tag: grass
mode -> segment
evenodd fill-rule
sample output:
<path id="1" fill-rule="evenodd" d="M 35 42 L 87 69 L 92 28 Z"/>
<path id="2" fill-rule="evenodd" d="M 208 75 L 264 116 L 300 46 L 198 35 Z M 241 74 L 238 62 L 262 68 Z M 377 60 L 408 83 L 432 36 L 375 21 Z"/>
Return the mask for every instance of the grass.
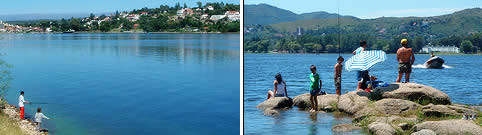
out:
<path id="1" fill-rule="evenodd" d="M 0 112 L 0 133 L 3 135 L 25 135 L 27 134 L 23 132 L 15 121 L 8 116 L 2 112 Z"/>

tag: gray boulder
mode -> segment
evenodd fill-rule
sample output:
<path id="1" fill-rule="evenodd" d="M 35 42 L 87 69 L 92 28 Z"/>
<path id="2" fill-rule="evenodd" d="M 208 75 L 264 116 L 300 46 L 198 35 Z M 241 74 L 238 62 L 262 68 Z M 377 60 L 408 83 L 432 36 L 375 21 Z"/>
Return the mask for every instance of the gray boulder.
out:
<path id="1" fill-rule="evenodd" d="M 427 103 L 440 104 L 451 104 L 451 100 L 447 94 L 439 90 L 432 87 L 420 84 L 412 83 L 395 83 L 385 87 L 379 87 L 374 90 L 374 94 L 375 93 L 381 98 L 388 98 L 403 99 Z"/>
<path id="2" fill-rule="evenodd" d="M 433 131 L 428 129 L 423 129 L 417 132 L 412 133 L 411 135 L 435 135 L 437 134 Z"/>
<path id="3" fill-rule="evenodd" d="M 470 114 L 475 113 L 477 113 L 477 110 L 473 108 L 463 105 L 456 104 L 452 105 L 437 105 L 429 104 L 422 107 L 422 112 L 427 116 L 439 116 L 437 117 L 444 116 L 450 116 L 448 115 L 456 116 L 460 116 L 466 113 Z"/>
<path id="4" fill-rule="evenodd" d="M 264 115 L 271 116 L 275 116 L 279 115 L 279 111 L 277 110 L 283 109 L 287 109 L 291 108 L 293 104 L 293 100 L 291 98 L 287 97 L 275 97 L 267 100 L 266 100 L 258 105 L 256 107 L 261 110 L 264 111 Z"/>
<path id="5" fill-rule="evenodd" d="M 372 123 L 368 125 L 368 130 L 369 128 L 370 133 L 372 133 L 376 135 L 392 135 L 396 133 L 396 130 L 390 125 L 386 123 L 372 122 L 374 123 Z"/>
<path id="6" fill-rule="evenodd" d="M 291 98 L 287 97 L 273 97 L 275 98 L 271 98 L 257 105 L 256 108 L 261 110 L 272 109 L 280 109 L 291 108 L 293 104 L 293 100 Z"/>
<path id="7" fill-rule="evenodd" d="M 354 124 L 349 124 L 345 123 L 347 124 L 339 124 L 332 127 L 332 131 L 335 132 L 349 132 L 355 130 L 360 130 L 361 128 L 361 127 L 353 125 Z"/>
<path id="8" fill-rule="evenodd" d="M 363 109 L 368 103 L 370 101 L 367 96 L 367 92 L 363 91 L 354 91 L 350 92 L 347 92 L 349 93 L 340 96 L 339 101 L 337 106 L 339 110 L 350 114 L 354 114 L 359 111 Z"/>
<path id="9" fill-rule="evenodd" d="M 433 121 L 428 121 L 418 124 L 415 125 L 414 128 L 416 131 L 420 131 L 424 129 L 428 129 L 433 131 L 438 135 L 444 135 L 463 134 L 482 135 L 482 127 L 470 120 L 457 120 L 451 119 L 453 120 Z"/>
<path id="10" fill-rule="evenodd" d="M 336 105 L 338 101 L 339 96 L 335 94 L 328 94 L 324 95 L 321 95 L 317 96 L 318 105 L 318 109 L 321 110 L 330 111 L 334 111 L 335 107 L 335 106 L 332 105 Z M 309 93 L 305 93 L 297 96 L 293 98 L 294 105 L 303 110 L 306 110 L 310 108 L 311 106 L 310 99 L 310 95 Z"/>
<path id="11" fill-rule="evenodd" d="M 380 114 L 384 114 L 397 115 L 414 110 L 416 110 L 422 106 L 412 101 L 411 101 L 399 99 L 384 99 L 380 100 L 375 102 L 375 103 L 367 105 L 367 107 L 355 113 L 354 118 L 355 120 L 359 120 L 364 118 L 366 116 Z"/>

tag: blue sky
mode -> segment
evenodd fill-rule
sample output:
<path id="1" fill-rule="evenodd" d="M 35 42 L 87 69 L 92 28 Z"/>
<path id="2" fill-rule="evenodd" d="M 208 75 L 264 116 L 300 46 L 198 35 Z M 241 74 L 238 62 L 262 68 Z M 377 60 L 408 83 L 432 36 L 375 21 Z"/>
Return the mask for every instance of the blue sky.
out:
<path id="1" fill-rule="evenodd" d="M 255 4 L 264 3 L 268 4 L 297 13 L 297 14 L 318 11 L 324 11 L 332 13 L 337 13 L 339 3 L 340 14 L 345 15 L 350 15 L 365 19 L 368 18 L 375 18 L 385 16 L 397 17 L 416 16 L 433 16 L 447 14 L 463 9 L 470 8 L 481 7 L 482 3 L 482 0 L 398 0 L 394 1 L 390 0 L 245 0 L 243 4 Z"/>
<path id="2" fill-rule="evenodd" d="M 185 2 L 189 7 L 197 5 L 196 2 L 201 1 L 202 3 L 213 2 L 219 2 L 239 4 L 239 0 L 0 0 L 1 6 L 0 10 L 0 14 L 6 15 L 7 14 L 27 14 L 38 13 L 42 14 L 49 13 L 100 13 L 113 12 L 117 10 L 122 11 L 135 9 L 139 9 L 145 7 L 153 8 L 154 7 L 158 7 L 162 4 L 175 6 L 173 5 L 180 1 L 182 7 Z"/>

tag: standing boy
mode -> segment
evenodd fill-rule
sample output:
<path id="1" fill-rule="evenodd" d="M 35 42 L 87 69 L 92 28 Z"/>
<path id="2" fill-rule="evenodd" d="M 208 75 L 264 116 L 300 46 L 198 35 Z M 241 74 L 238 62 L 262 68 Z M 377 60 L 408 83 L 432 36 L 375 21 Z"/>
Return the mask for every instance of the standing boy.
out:
<path id="1" fill-rule="evenodd" d="M 345 59 L 341 56 L 339 56 L 337 60 L 337 64 L 335 66 L 334 85 L 335 83 L 336 93 L 337 95 L 341 95 L 341 78 L 342 70 L 343 66 L 342 63 L 344 60 Z"/>
<path id="2" fill-rule="evenodd" d="M 29 102 L 24 100 L 24 91 L 21 91 L 20 93 L 19 100 L 19 104 L 18 104 L 20 108 L 20 119 L 22 119 L 23 121 L 24 117 L 24 103 L 29 103 Z"/>
<path id="3" fill-rule="evenodd" d="M 312 73 L 310 75 L 310 101 L 312 109 L 311 108 L 310 112 L 314 112 L 318 110 L 318 107 L 317 96 L 321 89 L 322 81 L 320 79 L 319 74 L 316 73 L 316 67 L 313 65 L 311 65 L 310 69 Z"/>

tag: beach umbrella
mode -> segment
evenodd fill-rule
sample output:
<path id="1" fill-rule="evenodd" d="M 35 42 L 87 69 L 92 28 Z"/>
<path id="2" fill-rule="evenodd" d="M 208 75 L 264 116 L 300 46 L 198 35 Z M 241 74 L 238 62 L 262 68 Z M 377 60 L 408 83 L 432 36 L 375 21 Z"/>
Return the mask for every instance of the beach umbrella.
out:
<path id="1" fill-rule="evenodd" d="M 360 53 L 353 56 L 347 61 L 345 62 L 345 66 L 346 70 L 350 71 L 357 70 L 367 70 L 369 69 L 376 64 L 382 62 L 386 60 L 386 54 L 384 51 L 378 50 L 375 50 L 371 51 L 363 51 Z"/>

